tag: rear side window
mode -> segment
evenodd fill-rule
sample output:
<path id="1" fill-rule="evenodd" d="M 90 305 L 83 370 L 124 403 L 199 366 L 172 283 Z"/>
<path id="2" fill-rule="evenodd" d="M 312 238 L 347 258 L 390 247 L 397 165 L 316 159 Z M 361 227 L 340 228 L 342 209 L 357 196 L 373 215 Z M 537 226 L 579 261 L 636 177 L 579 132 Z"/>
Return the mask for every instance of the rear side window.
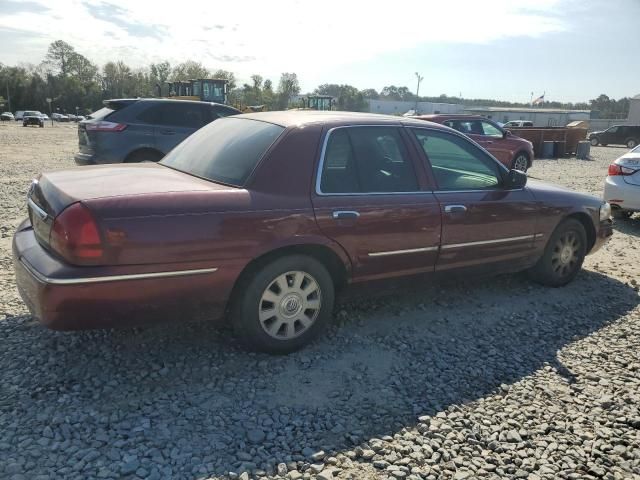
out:
<path id="1" fill-rule="evenodd" d="M 190 128 L 199 128 L 210 121 L 210 116 L 205 106 L 186 102 L 182 103 L 176 102 L 166 103 L 159 103 L 151 106 L 139 114 L 137 118 L 145 123 L 156 125 L 174 126 Z"/>
<path id="2" fill-rule="evenodd" d="M 213 114 L 214 118 L 221 118 L 229 116 L 238 114 L 239 112 L 234 109 L 229 108 L 221 106 L 214 106 L 213 109 Z"/>
<path id="3" fill-rule="evenodd" d="M 189 137 L 170 152 L 160 163 L 192 175 L 218 182 L 238 186 L 242 186 L 267 150 L 284 131 L 284 127 L 264 122 L 248 119 L 239 119 L 231 117 L 218 120 L 201 129 Z"/>
<path id="4" fill-rule="evenodd" d="M 338 129 L 330 133 L 325 152 L 321 175 L 320 188 L 321 193 L 337 194 L 346 193 L 380 193 L 409 192 L 419 190 L 417 178 L 410 158 L 407 152 L 398 128 L 392 127 L 356 127 Z"/>

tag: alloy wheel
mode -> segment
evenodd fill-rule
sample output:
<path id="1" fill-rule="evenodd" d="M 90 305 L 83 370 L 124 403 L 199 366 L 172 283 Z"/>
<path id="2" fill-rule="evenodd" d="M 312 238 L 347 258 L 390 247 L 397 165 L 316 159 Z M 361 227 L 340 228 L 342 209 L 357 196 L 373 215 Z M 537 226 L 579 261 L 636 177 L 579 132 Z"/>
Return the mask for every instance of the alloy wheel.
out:
<path id="1" fill-rule="evenodd" d="M 559 237 L 553 249 L 553 252 L 551 256 L 551 266 L 555 274 L 562 278 L 572 273 L 579 261 L 579 255 L 581 248 L 580 240 L 574 231 L 568 231 Z"/>
<path id="2" fill-rule="evenodd" d="M 526 156 L 524 155 L 519 155 L 514 161 L 514 169 L 519 170 L 523 172 L 526 172 L 528 165 L 528 160 Z"/>
<path id="3" fill-rule="evenodd" d="M 595 137 L 591 139 L 590 142 L 592 146 L 597 146 L 599 142 L 597 138 L 596 139 Z"/>
<path id="4" fill-rule="evenodd" d="M 321 289 L 318 282 L 308 273 L 301 271 L 290 271 L 276 277 L 267 287 L 262 294 L 258 308 L 259 321 L 264 331 L 270 336 L 279 340 L 288 340 L 297 337 L 309 329 L 317 319 L 321 306 Z"/>
<path id="5" fill-rule="evenodd" d="M 627 147 L 630 149 L 634 148 L 636 145 L 636 141 L 632 139 L 630 139 L 627 143 Z"/>

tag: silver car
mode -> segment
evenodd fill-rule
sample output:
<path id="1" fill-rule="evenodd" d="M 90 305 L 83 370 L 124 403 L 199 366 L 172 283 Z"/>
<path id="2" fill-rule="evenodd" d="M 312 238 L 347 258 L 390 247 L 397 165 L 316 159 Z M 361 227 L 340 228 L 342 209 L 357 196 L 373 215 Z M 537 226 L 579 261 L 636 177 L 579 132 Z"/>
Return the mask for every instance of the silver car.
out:
<path id="1" fill-rule="evenodd" d="M 612 206 L 612 213 L 615 218 L 628 218 L 635 212 L 640 212 L 640 144 L 617 159 L 609 166 L 608 175 L 605 181 L 604 198 Z"/>

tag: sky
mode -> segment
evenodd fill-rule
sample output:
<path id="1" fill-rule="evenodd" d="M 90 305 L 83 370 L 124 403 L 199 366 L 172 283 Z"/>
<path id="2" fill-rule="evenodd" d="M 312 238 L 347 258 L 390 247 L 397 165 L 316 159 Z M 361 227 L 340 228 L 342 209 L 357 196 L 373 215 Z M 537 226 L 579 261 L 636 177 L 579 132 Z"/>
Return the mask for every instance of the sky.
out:
<path id="1" fill-rule="evenodd" d="M 183 2 L 152 0 L 109 1 L 87 0 L 0 0 L 0 64 L 41 63 L 50 42 L 60 39 L 69 43 L 80 53 L 99 65 L 111 60 L 122 60 L 134 68 L 165 60 L 175 64 L 192 58 L 212 70 L 223 69 L 233 71 L 240 82 L 247 82 L 255 72 L 277 83 L 281 72 L 296 72 L 304 93 L 323 83 L 344 83 L 378 90 L 387 85 L 406 86 L 415 92 L 417 71 L 424 77 L 420 87 L 420 95 L 436 96 L 442 94 L 525 102 L 546 92 L 545 99 L 569 102 L 586 101 L 603 93 L 615 98 L 640 94 L 640 0 L 371 0 L 367 1 L 325 0 L 321 3 L 301 0 L 246 0 L 242 1 L 188 0 Z"/>

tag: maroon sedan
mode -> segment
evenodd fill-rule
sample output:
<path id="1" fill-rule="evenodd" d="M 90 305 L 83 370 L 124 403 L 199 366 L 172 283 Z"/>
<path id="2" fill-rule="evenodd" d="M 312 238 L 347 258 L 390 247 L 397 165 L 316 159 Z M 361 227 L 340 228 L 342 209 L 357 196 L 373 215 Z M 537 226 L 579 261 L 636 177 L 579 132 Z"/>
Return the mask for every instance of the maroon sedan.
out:
<path id="1" fill-rule="evenodd" d="M 225 312 L 248 347 L 271 352 L 288 352 L 301 347 L 318 334 L 331 319 L 335 291 L 349 284 L 407 275 L 455 271 L 465 275 L 472 271 L 508 272 L 528 270 L 536 281 L 556 287 L 571 281 L 580 269 L 585 255 L 598 249 L 612 233 L 609 205 L 596 198 L 527 179 L 521 171 L 510 171 L 470 139 L 451 128 L 423 121 L 368 114 L 333 112 L 290 111 L 240 115 L 219 120 L 198 131 L 158 163 L 84 167 L 41 174 L 32 184 L 28 198 L 29 219 L 20 224 L 12 244 L 18 288 L 28 307 L 43 324 L 53 329 L 77 329 L 132 325 L 169 316 L 180 322 L 194 314 L 220 318 Z"/>
<path id="2" fill-rule="evenodd" d="M 487 150 L 508 168 L 515 169 L 525 172 L 531 167 L 534 156 L 533 144 L 529 141 L 515 135 L 510 131 L 503 128 L 491 120 L 477 115 L 462 115 L 436 114 L 416 117 L 425 120 L 442 124 L 458 130 L 471 138 Z"/>

